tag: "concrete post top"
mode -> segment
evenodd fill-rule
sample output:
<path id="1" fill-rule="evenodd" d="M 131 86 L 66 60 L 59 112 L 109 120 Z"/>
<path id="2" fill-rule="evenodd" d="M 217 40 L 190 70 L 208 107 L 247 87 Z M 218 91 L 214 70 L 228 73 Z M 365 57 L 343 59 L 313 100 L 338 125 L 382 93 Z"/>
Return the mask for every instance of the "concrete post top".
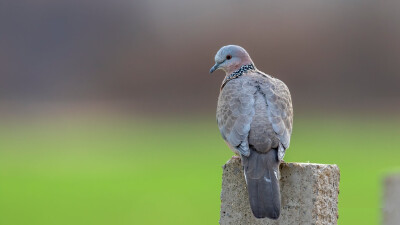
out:
<path id="1" fill-rule="evenodd" d="M 386 225 L 398 225 L 400 220 L 400 215 L 399 211 L 400 205 L 400 173 L 391 173 L 386 176 L 384 180 L 384 197 L 383 195 L 384 206 L 382 210 L 383 212 L 383 224 Z"/>
<path id="2" fill-rule="evenodd" d="M 280 168 L 281 213 L 279 220 L 271 220 L 267 218 L 261 219 L 256 219 L 252 214 L 249 203 L 247 190 L 240 158 L 232 157 L 223 167 L 223 178 L 221 196 L 221 205 L 220 224 L 261 224 L 259 225 L 271 224 L 337 224 L 338 216 L 338 201 L 340 172 L 337 165 L 308 163 L 281 163 Z"/>
<path id="3" fill-rule="evenodd" d="M 287 167 L 292 168 L 290 167 L 297 168 L 306 168 L 322 169 L 327 168 L 339 171 L 339 167 L 335 164 L 326 164 L 308 163 L 290 162 L 284 162 L 280 164 L 280 169 Z M 233 165 L 237 164 L 241 165 L 241 159 L 238 157 L 234 157 L 230 159 L 223 165 L 223 169 L 224 168 L 228 165 L 233 164 Z M 400 180 L 400 175 L 399 178 Z"/>

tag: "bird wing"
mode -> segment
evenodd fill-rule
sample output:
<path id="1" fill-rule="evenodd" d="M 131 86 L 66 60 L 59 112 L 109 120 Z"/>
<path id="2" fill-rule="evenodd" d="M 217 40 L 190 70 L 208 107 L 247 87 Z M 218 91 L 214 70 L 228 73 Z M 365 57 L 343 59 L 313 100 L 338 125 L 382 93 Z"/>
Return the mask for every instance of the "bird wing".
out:
<path id="1" fill-rule="evenodd" d="M 278 151 L 279 152 L 278 156 L 282 160 L 286 149 L 289 148 L 291 135 L 292 131 L 293 115 L 293 111 L 291 97 L 288 87 L 284 83 L 278 79 L 271 77 L 267 75 L 263 75 L 268 79 L 263 79 L 260 83 L 260 88 L 263 94 L 265 94 L 265 98 L 267 106 L 267 114 L 268 118 L 272 125 L 274 131 L 279 139 L 280 143 Z"/>
<path id="2" fill-rule="evenodd" d="M 221 133 L 224 140 L 228 142 L 228 144 L 237 149 L 242 155 L 246 156 L 250 155 L 248 140 L 248 137 L 252 120 L 255 113 L 254 105 L 255 103 L 254 94 L 258 89 L 248 81 L 244 76 L 230 81 L 224 86 L 220 93 L 217 108 L 217 122 Z"/>

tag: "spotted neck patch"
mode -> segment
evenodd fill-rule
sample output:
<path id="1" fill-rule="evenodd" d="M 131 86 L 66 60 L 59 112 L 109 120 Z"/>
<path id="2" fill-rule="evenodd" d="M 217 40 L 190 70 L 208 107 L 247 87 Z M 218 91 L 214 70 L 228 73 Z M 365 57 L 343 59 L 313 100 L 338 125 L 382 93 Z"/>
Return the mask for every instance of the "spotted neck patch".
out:
<path id="1" fill-rule="evenodd" d="M 225 85 L 231 80 L 235 79 L 241 76 L 245 72 L 251 70 L 255 70 L 255 68 L 254 64 L 247 64 L 249 65 L 244 65 L 242 66 L 237 70 L 232 73 L 228 76 L 226 76 L 221 87 L 221 91 Z"/>

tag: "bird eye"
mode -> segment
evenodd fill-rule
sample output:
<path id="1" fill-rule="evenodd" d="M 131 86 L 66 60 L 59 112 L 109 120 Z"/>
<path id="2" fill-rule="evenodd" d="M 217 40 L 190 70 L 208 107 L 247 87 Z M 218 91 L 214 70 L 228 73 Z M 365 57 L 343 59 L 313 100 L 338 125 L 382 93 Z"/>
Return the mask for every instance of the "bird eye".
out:
<path id="1" fill-rule="evenodd" d="M 229 60 L 233 57 L 231 55 L 227 55 L 226 58 L 228 60 Z"/>

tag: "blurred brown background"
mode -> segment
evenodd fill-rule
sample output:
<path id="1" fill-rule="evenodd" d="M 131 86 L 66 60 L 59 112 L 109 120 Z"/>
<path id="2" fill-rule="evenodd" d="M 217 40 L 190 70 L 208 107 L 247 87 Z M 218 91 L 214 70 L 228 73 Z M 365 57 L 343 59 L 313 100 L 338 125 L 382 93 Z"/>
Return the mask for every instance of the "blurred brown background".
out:
<path id="1" fill-rule="evenodd" d="M 315 0 L 295 1 L 209 1 L 160 0 L 150 1 L 139 0 L 97 1 L 53 1 L 47 0 L 23 1 L 3 1 L 0 5 L 0 99 L 2 112 L 11 112 L 47 106 L 74 105 L 86 107 L 98 105 L 112 109 L 127 109 L 142 113 L 148 112 L 177 114 L 188 113 L 213 113 L 220 84 L 223 78 L 222 72 L 209 76 L 208 71 L 213 64 L 213 57 L 220 47 L 227 44 L 239 44 L 248 50 L 259 69 L 283 80 L 291 89 L 295 108 L 298 112 L 312 110 L 331 110 L 398 111 L 400 100 L 400 1 L 319 1 Z"/>

